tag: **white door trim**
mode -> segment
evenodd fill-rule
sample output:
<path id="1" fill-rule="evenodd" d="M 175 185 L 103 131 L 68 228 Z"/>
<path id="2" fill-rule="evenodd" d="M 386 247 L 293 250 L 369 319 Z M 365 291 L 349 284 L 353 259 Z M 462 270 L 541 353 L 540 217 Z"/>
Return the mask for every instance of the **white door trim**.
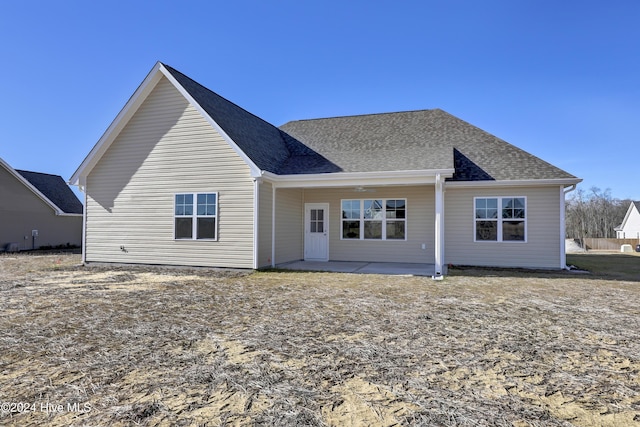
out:
<path id="1" fill-rule="evenodd" d="M 329 261 L 329 203 L 305 203 L 304 224 L 304 260 L 323 261 Z M 323 209 L 323 227 L 322 232 L 311 233 L 310 224 L 310 213 L 312 209 Z"/>

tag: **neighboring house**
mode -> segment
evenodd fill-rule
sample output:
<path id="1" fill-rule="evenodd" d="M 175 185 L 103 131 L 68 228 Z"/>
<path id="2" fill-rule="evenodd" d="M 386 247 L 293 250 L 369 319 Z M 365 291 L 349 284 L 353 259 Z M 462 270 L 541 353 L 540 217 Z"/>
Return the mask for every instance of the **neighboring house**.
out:
<path id="1" fill-rule="evenodd" d="M 564 268 L 564 194 L 582 180 L 441 110 L 431 110 L 295 121 L 277 128 L 218 95 L 170 67 L 158 62 L 70 179 L 86 193 L 84 262 L 116 262 L 246 268 L 259 268 L 301 259 L 385 262 L 433 263 L 438 274 L 448 264 L 544 268 Z"/>
<path id="2" fill-rule="evenodd" d="M 82 234 L 83 206 L 71 189 L 60 176 L 14 169 L 0 158 L 0 250 L 19 250 L 36 249 L 42 246 L 56 246 L 67 245 L 80 246 L 82 242 Z"/>
<path id="3" fill-rule="evenodd" d="M 640 239 L 640 201 L 634 201 L 636 202 L 631 202 L 623 221 L 619 226 L 615 228 L 617 238 L 622 239 L 629 239 L 636 238 Z"/>

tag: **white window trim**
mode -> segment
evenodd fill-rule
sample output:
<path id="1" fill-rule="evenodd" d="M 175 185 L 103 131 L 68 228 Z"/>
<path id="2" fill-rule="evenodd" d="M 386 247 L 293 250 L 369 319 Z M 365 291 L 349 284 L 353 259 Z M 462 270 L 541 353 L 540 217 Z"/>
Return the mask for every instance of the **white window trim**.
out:
<path id="1" fill-rule="evenodd" d="M 408 218 L 407 199 L 401 197 L 397 198 L 393 197 L 388 197 L 386 198 L 371 198 L 359 199 L 353 198 L 345 199 L 341 199 L 340 204 L 340 240 L 349 241 L 365 241 L 369 242 L 374 241 L 383 241 L 398 242 L 407 241 L 408 227 Z M 377 221 L 374 219 L 364 219 L 364 200 L 381 200 L 383 205 L 383 212 L 384 214 L 381 220 L 382 222 L 382 239 L 364 238 L 364 225 L 365 221 Z M 355 219 L 348 219 L 342 218 L 342 206 L 344 201 L 360 201 L 360 217 L 357 221 L 359 221 L 361 230 L 359 238 L 344 238 L 343 233 L 343 221 L 356 221 Z M 405 204 L 405 218 L 401 219 L 390 218 L 386 218 L 386 200 L 402 200 Z M 394 221 L 405 221 L 405 228 L 404 239 L 387 239 L 386 234 L 386 226 L 387 220 Z"/>
<path id="2" fill-rule="evenodd" d="M 219 193 L 215 191 L 202 191 L 200 192 L 178 192 L 173 194 L 173 237 L 175 241 L 218 241 L 219 214 L 218 216 L 219 208 Z M 197 196 L 200 194 L 215 194 L 216 200 L 215 215 L 197 215 Z M 197 239 L 197 219 L 200 218 L 215 218 L 214 238 L 209 238 Z M 193 195 L 193 215 L 181 215 L 179 216 L 175 214 L 176 195 Z M 176 238 L 176 233 L 175 222 L 178 217 L 183 218 L 192 218 L 192 238 Z"/>
<path id="3" fill-rule="evenodd" d="M 472 210 L 473 220 L 473 236 L 474 242 L 492 244 L 520 244 L 527 243 L 528 239 L 528 202 L 526 196 L 478 196 L 473 198 L 473 206 Z M 524 199 L 524 206 L 525 216 L 523 220 L 524 222 L 524 240 L 503 240 L 502 223 L 504 220 L 502 217 L 502 199 L 508 199 L 510 198 L 517 198 Z M 477 222 L 481 220 L 476 218 L 476 201 L 479 199 L 498 199 L 498 216 L 495 220 L 497 223 L 497 240 L 478 240 L 476 230 Z M 490 218 L 488 221 L 492 221 Z"/>

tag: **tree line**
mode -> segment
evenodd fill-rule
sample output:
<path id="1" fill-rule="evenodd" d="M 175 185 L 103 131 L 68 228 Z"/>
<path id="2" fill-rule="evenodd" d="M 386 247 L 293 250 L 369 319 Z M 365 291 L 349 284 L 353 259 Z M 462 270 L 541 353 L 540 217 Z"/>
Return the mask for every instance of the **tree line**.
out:
<path id="1" fill-rule="evenodd" d="M 616 238 L 616 233 L 614 228 L 621 224 L 632 200 L 626 199 L 617 199 L 612 197 L 610 188 L 603 191 L 597 187 L 592 187 L 588 192 L 579 187 L 573 192 L 569 193 L 565 203 L 566 211 L 566 237 L 579 239 L 590 238 Z"/>

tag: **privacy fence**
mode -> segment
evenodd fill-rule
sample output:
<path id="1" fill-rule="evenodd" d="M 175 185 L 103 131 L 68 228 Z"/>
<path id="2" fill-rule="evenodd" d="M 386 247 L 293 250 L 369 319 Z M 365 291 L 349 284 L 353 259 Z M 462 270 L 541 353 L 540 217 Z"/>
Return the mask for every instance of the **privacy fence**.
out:
<path id="1" fill-rule="evenodd" d="M 602 238 L 601 238 L 585 238 L 582 247 L 588 250 L 611 250 L 620 251 L 621 246 L 625 244 L 629 244 L 635 249 L 636 245 L 640 244 L 640 239 L 635 238 L 631 239 Z M 579 243 L 579 239 L 575 240 Z"/>

